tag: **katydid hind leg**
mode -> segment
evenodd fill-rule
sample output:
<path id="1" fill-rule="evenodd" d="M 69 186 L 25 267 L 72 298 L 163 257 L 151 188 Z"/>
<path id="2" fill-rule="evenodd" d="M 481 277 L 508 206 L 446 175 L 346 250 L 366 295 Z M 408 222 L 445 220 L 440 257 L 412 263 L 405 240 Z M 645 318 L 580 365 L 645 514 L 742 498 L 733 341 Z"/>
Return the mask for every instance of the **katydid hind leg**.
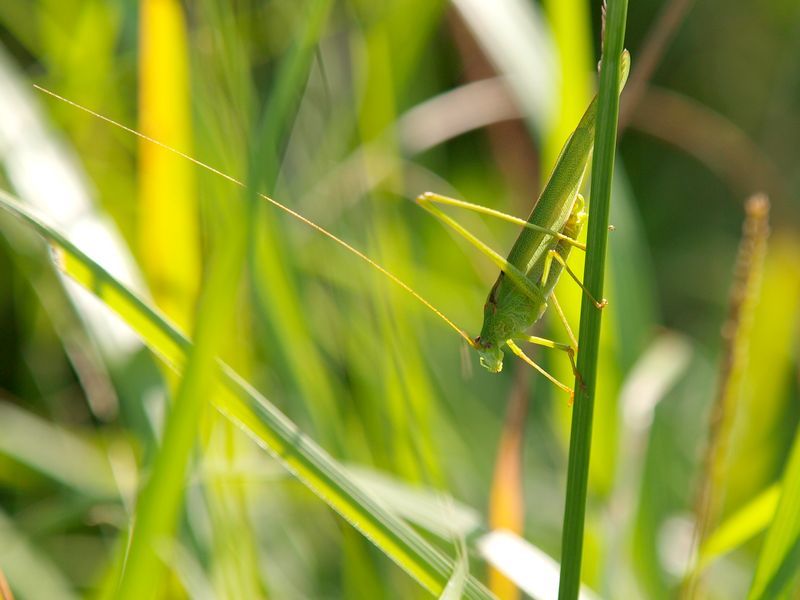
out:
<path id="1" fill-rule="evenodd" d="M 456 207 L 494 217 L 532 230 L 551 235 L 555 238 L 581 250 L 585 251 L 586 247 L 585 244 L 563 233 L 530 223 L 524 219 L 488 207 L 443 195 L 433 192 L 425 192 L 416 198 L 416 202 L 423 206 L 432 203 Z"/>
<path id="2" fill-rule="evenodd" d="M 522 271 L 508 261 L 453 218 L 429 203 L 421 203 L 420 205 L 445 225 L 452 229 L 485 255 L 497 265 L 523 293 L 535 301 L 544 302 L 544 297 L 541 290 L 535 285 L 530 280 Z"/>
<path id="3" fill-rule="evenodd" d="M 566 353 L 570 363 L 574 376 L 579 377 L 575 360 L 575 349 L 572 345 L 553 341 L 547 338 L 526 335 L 516 339 L 544 347 L 559 350 Z"/>
<path id="4" fill-rule="evenodd" d="M 516 355 L 526 363 L 535 369 L 557 387 L 569 394 L 569 404 L 572 404 L 574 397 L 574 390 L 567 385 L 561 382 L 527 355 L 513 340 L 509 340 L 505 343 L 512 351 Z"/>

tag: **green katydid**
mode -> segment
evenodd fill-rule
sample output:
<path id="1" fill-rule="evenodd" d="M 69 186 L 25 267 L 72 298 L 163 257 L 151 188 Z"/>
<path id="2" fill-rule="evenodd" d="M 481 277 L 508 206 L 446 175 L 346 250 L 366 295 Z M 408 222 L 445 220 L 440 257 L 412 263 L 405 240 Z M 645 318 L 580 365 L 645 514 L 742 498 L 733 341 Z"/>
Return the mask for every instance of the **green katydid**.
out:
<path id="1" fill-rule="evenodd" d="M 595 97 L 564 146 L 551 175 L 527 221 L 473 204 L 431 193 L 422 194 L 417 200 L 424 208 L 464 237 L 496 263 L 501 270 L 484 306 L 484 320 L 480 335 L 469 343 L 480 353 L 480 363 L 493 373 L 502 370 L 503 355 L 502 346 L 506 345 L 516 354 L 565 391 L 572 392 L 567 386 L 558 381 L 529 358 L 515 342 L 525 341 L 567 352 L 575 372 L 574 357 L 577 344 L 553 293 L 554 288 L 562 271 L 566 270 L 600 309 L 607 303 L 594 299 L 565 262 L 572 246 L 586 250 L 576 239 L 585 221 L 584 201 L 579 192 L 593 148 L 597 101 Z M 524 226 L 506 260 L 453 219 L 431 204 L 435 203 L 455 206 L 498 217 Z M 551 299 L 569 334 L 571 345 L 527 335 L 525 331 L 541 318 L 548 305 Z M 627 78 L 630 64 L 629 54 L 624 50 L 620 66 L 619 85 L 621 90 Z"/>
<path id="2" fill-rule="evenodd" d="M 518 340 L 566 351 L 575 370 L 574 360 L 577 344 L 552 291 L 562 271 L 566 270 L 588 294 L 587 290 L 565 262 L 572 246 L 586 250 L 576 239 L 586 218 L 583 199 L 579 192 L 593 147 L 596 106 L 596 96 L 562 150 L 552 173 L 527 221 L 486 207 L 428 192 L 417 198 L 418 203 L 473 244 L 498 265 L 501 270 L 484 307 L 484 322 L 479 336 L 474 339 L 401 279 L 345 241 L 297 212 L 264 194 L 258 196 L 336 242 L 366 262 L 413 296 L 443 320 L 479 352 L 481 364 L 493 373 L 501 370 L 503 357 L 502 346 L 507 345 L 515 354 L 544 375 L 560 388 L 572 394 L 572 390 L 548 373 L 531 359 L 516 345 Z M 506 260 L 475 236 L 432 204 L 442 204 L 463 208 L 499 218 L 523 226 L 522 230 Z M 241 187 L 246 187 L 243 182 L 172 147 L 39 86 L 34 86 L 39 90 L 175 154 Z M 548 300 L 552 301 L 568 331 L 571 343 L 566 344 L 528 335 L 523 332 L 540 319 L 547 307 Z M 621 90 L 628 75 L 630 59 L 626 50 L 622 58 L 619 77 Z M 595 301 L 595 306 L 602 308 L 606 301 Z"/>

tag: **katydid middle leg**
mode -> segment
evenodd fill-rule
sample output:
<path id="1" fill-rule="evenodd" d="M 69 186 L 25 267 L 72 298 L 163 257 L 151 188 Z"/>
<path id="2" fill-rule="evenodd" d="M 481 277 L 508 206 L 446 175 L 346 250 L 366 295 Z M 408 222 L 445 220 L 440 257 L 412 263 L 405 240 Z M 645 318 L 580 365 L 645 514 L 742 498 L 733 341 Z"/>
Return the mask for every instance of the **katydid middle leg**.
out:
<path id="1" fill-rule="evenodd" d="M 551 267 L 554 260 L 560 263 L 560 264 L 568 274 L 577 284 L 598 309 L 603 309 L 608 305 L 608 301 L 604 298 L 599 301 L 595 299 L 580 279 L 569 266 L 562 256 L 554 249 L 548 251 L 545 261 L 543 272 L 543 281 L 546 281 Z"/>

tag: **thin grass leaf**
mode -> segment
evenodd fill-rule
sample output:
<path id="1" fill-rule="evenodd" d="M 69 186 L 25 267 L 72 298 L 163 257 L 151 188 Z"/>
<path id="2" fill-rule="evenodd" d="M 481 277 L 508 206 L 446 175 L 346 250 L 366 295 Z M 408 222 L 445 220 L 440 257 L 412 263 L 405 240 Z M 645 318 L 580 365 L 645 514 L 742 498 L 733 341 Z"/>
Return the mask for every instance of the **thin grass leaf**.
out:
<path id="1" fill-rule="evenodd" d="M 433 594 L 441 594 L 453 572 L 453 561 L 425 541 L 407 525 L 365 493 L 337 462 L 305 435 L 281 412 L 227 366 L 221 365 L 219 375 L 227 393 L 213 395 L 211 401 L 219 411 L 236 423 L 258 444 L 268 451 L 313 492 L 370 540 L 390 559 Z M 142 339 L 156 355 L 177 371 L 181 370 L 191 343 L 166 322 L 163 317 L 128 290 L 63 236 L 27 209 L 6 192 L 0 191 L 0 206 L 33 228 L 57 249 L 57 265 L 84 287 L 99 297 L 106 306 L 118 314 Z M 485 599 L 494 597 L 478 582 L 470 576 L 464 596 L 471 599 Z"/>
<path id="2" fill-rule="evenodd" d="M 8 455 L 79 493 L 103 499 L 116 497 L 119 493 L 111 468 L 105 455 L 88 441 L 70 432 L 9 403 L 1 402 L 0 407 L 0 453 Z"/>
<path id="3" fill-rule="evenodd" d="M 591 86 L 596 65 L 592 43 L 590 3 L 579 0 L 556 0 L 543 3 L 556 45 L 559 74 L 555 83 L 559 91 L 559 110 L 544 138 L 541 160 L 542 173 L 550 172 L 562 146 L 572 132 L 595 90 Z M 614 252 L 624 252 L 627 259 L 640 248 L 620 247 L 617 242 L 609 251 L 609 277 L 604 286 L 606 296 L 612 300 L 604 311 L 605 323 L 600 335 L 599 370 L 604 376 L 597 383 L 591 458 L 588 487 L 592 494 L 605 498 L 611 491 L 617 465 L 619 418 L 617 401 L 623 376 L 617 349 L 627 344 L 621 342 L 616 323 L 628 319 L 624 309 L 624 302 L 614 285 L 617 281 L 614 260 Z M 583 297 L 582 290 L 568 278 L 561 278 L 554 292 L 569 324 L 578 324 L 580 317 L 580 309 Z M 583 574 L 583 581 L 599 582 L 602 577 L 599 568 L 604 561 L 602 546 L 591 545 L 591 553 L 584 557 L 592 568 Z M 566 448 L 573 412 L 571 406 L 559 401 L 555 406 L 561 440 Z M 568 361 L 553 361 L 552 372 L 560 381 L 569 381 L 574 375 Z M 567 262 L 581 280 L 585 270 L 585 253 L 571 252 Z M 564 336 L 564 326 L 551 310 L 549 327 L 553 340 Z M 588 519 L 589 536 L 602 537 L 599 522 Z M 614 203 L 626 202 L 626 197 L 617 193 L 618 179 L 615 175 Z M 583 227 L 579 240 L 586 242 L 587 229 Z M 588 180 L 584 192 L 588 196 Z"/>
<path id="4" fill-rule="evenodd" d="M 790 597 L 788 590 L 790 584 L 796 584 L 800 570 L 800 493 L 800 432 L 795 437 L 794 445 L 783 476 L 780 498 L 776 512 L 768 531 L 761 550 L 752 584 L 748 596 L 748 600 L 769 600 Z"/>
<path id="5" fill-rule="evenodd" d="M 581 376 L 576 378 L 574 388 L 576 392 L 570 442 L 563 535 L 559 600 L 577 599 L 579 593 L 593 412 L 596 382 L 601 319 L 601 311 L 585 296 L 582 301 L 577 369 Z M 603 47 L 598 98 L 598 110 L 591 183 L 592 194 L 587 239 L 585 285 L 594 298 L 602 298 L 612 177 L 614 164 L 619 96 L 619 67 L 623 49 L 627 11 L 627 0 L 610 0 L 606 36 Z"/>
<path id="6" fill-rule="evenodd" d="M 738 548 L 769 526 L 773 519 L 778 506 L 781 493 L 780 486 L 776 484 L 769 487 L 729 517 L 710 533 L 699 551 L 698 569 L 704 569 L 713 561 Z"/>
<path id="7" fill-rule="evenodd" d="M 409 301 L 408 296 L 382 280 L 371 286 L 371 305 L 375 307 L 377 339 L 383 347 L 375 350 L 385 401 L 373 409 L 376 420 L 388 420 L 394 434 L 387 439 L 371 426 L 367 428 L 372 447 L 384 447 L 386 459 L 407 479 L 439 484 L 442 480 L 439 458 L 435 445 L 435 417 L 439 404 L 424 356 L 425 348 L 420 343 L 420 328 L 416 318 L 416 308 Z M 386 135 L 398 120 L 397 106 L 402 100 L 402 84 L 412 73 L 410 59 L 393 44 L 402 20 L 396 12 L 393 19 L 365 19 L 362 44 L 353 47 L 352 60 L 358 67 L 356 79 L 363 87 L 363 98 L 356 116 L 359 137 L 381 150 L 384 158 L 376 163 L 370 160 L 364 162 L 361 171 L 376 184 L 370 196 L 377 210 L 370 210 L 365 221 L 370 233 L 370 254 L 404 278 L 409 276 L 407 257 L 414 253 L 415 239 L 407 233 L 409 228 L 397 225 L 403 214 L 389 200 L 391 187 L 401 184 L 400 155 L 397 141 L 393 135 Z M 412 11 L 421 30 L 409 38 L 410 54 L 415 56 L 422 50 L 425 39 L 420 33 L 431 34 L 441 2 L 412 1 L 394 5 Z M 390 166 L 390 171 L 382 176 L 385 166 Z"/>
<path id="8" fill-rule="evenodd" d="M 139 251 L 141 262 L 156 304 L 185 331 L 190 330 L 200 278 L 200 249 L 195 172 L 190 163 L 156 145 L 139 140 Z M 191 154 L 191 123 L 187 32 L 181 3 L 176 0 L 146 0 L 140 3 L 139 64 L 139 113 L 141 117 L 140 130 L 145 134 Z"/>
<path id="9" fill-rule="evenodd" d="M 548 25 L 550 26 L 557 50 L 558 75 L 555 79 L 558 89 L 556 96 L 560 100 L 556 118 L 546 125 L 541 166 L 543 173 L 550 172 L 565 141 L 573 130 L 592 95 L 589 85 L 591 80 L 589 76 L 593 68 L 592 61 L 590 4 L 582 0 L 548 0 L 543 3 Z"/>
<path id="10" fill-rule="evenodd" d="M 388 475 L 361 468 L 349 467 L 349 471 L 354 474 L 366 490 L 393 512 L 421 528 L 449 542 L 465 539 L 473 551 L 477 553 L 512 583 L 530 597 L 540 600 L 549 600 L 557 597 L 558 589 L 559 564 L 545 552 L 511 531 L 499 529 L 489 531 L 487 526 L 474 509 L 438 491 L 409 485 Z M 592 600 L 597 597 L 588 589 L 582 586 L 579 598 L 583 600 Z"/>
<path id="11" fill-rule="evenodd" d="M 215 377 L 216 355 L 228 331 L 228 324 L 233 315 L 238 280 L 244 264 L 246 238 L 241 234 L 242 226 L 231 237 L 230 243 L 217 250 L 212 257 L 199 303 L 195 331 L 196 343 L 187 349 L 186 365 L 166 421 L 161 446 L 155 459 L 149 479 L 139 496 L 132 528 L 130 544 L 119 582 L 118 599 L 151 598 L 158 588 L 162 564 L 156 553 L 158 547 L 171 537 L 180 511 L 183 490 L 186 474 L 199 429 L 200 417 L 213 388 Z"/>
<path id="12" fill-rule="evenodd" d="M 219 597 L 214 593 L 214 588 L 208 578 L 197 558 L 192 552 L 180 545 L 176 545 L 173 549 L 172 566 L 176 576 L 181 582 L 189 597 L 193 600 L 214 600 Z M 241 597 L 253 597 L 251 596 L 238 596 Z"/>
<path id="13" fill-rule="evenodd" d="M 194 171 L 174 154 L 142 140 L 140 144 L 139 245 L 143 268 L 150 282 L 155 301 L 164 312 L 185 331 L 190 329 L 200 276 L 200 260 Z M 119 574 L 118 592 L 119 598 L 150 598 L 160 586 L 163 565 L 156 551 L 157 546 L 170 539 L 180 510 L 183 485 L 204 400 L 199 391 L 212 376 L 203 376 L 218 349 L 214 339 L 210 342 L 198 344 L 199 351 L 191 353 L 186 375 L 179 385 L 174 405 L 169 409 L 161 448 L 157 452 L 150 475 L 137 499 L 135 515 L 130 525 L 130 542 Z M 140 4 L 139 65 L 141 127 L 146 135 L 162 139 L 186 151 L 190 149 L 189 79 L 185 21 L 180 3 L 170 0 L 146 0 Z M 212 269 L 205 296 L 218 295 L 210 286 L 215 274 Z M 209 331 L 218 321 L 208 314 L 211 320 L 201 325 Z M 198 330 L 198 338 L 206 341 Z"/>
<path id="14" fill-rule="evenodd" d="M 464 591 L 469 573 L 469 564 L 468 555 L 462 541 L 455 564 L 455 568 L 453 573 L 445 588 L 439 598 L 439 600 L 460 600 L 463 596 Z"/>
<path id="15" fill-rule="evenodd" d="M 480 513 L 475 509 L 458 502 L 451 497 L 430 488 L 413 486 L 390 475 L 360 466 L 348 465 L 347 470 L 350 475 L 363 489 L 382 502 L 395 514 L 435 535 L 445 541 L 452 541 L 454 536 L 470 538 L 486 530 Z"/>

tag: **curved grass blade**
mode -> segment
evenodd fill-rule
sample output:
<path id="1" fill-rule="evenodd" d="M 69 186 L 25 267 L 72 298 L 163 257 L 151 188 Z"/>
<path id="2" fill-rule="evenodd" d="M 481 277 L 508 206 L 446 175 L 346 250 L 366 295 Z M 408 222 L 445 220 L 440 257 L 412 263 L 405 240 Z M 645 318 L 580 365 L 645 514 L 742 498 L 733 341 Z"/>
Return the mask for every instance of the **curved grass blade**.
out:
<path id="1" fill-rule="evenodd" d="M 256 443 L 269 452 L 288 470 L 333 509 L 377 546 L 382 552 L 431 593 L 437 595 L 443 592 L 454 570 L 453 561 L 428 543 L 401 520 L 364 492 L 335 460 L 297 428 L 295 424 L 226 365 L 219 363 L 219 380 L 227 393 L 215 393 L 211 399 L 216 408 L 244 430 Z M 54 247 L 59 268 L 101 299 L 104 304 L 119 315 L 166 364 L 180 372 L 192 343 L 169 324 L 158 312 L 132 293 L 67 239 L 4 191 L 0 190 L 0 207 L 32 227 Z M 472 599 L 492 598 L 491 594 L 471 576 L 466 582 L 464 597 Z"/>
<path id="2" fill-rule="evenodd" d="M 0 402 L 0 455 L 9 456 L 77 493 L 99 499 L 114 498 L 120 493 L 110 465 L 103 452 L 87 439 L 55 425 L 9 402 Z M 49 440 L 44 445 L 41 440 Z"/>
<path id="3" fill-rule="evenodd" d="M 725 520 L 709 535 L 699 551 L 699 557 L 696 569 L 701 570 L 709 566 L 713 561 L 738 548 L 764 530 L 769 526 L 776 512 L 782 488 L 777 484 L 773 484 Z"/>
<path id="4" fill-rule="evenodd" d="M 473 508 L 462 503 L 450 496 L 429 488 L 413 486 L 388 474 L 359 467 L 349 467 L 348 471 L 355 476 L 360 484 L 395 513 L 417 526 L 447 542 L 460 543 L 463 539 L 468 545 L 469 549 L 479 555 L 507 578 L 528 597 L 538 600 L 554 600 L 558 593 L 559 564 L 543 550 L 509 530 L 500 528 L 490 530 L 479 513 Z M 597 595 L 582 585 L 578 600 L 597 600 Z M 498 598 L 504 598 L 498 593 Z"/>
<path id="5" fill-rule="evenodd" d="M 800 571 L 800 512 L 797 508 L 800 504 L 800 429 L 796 434 L 793 447 L 785 469 L 781 487 L 781 492 L 775 516 L 769 528 L 760 553 L 752 585 L 747 600 L 764 600 L 774 598 L 788 598 L 792 595 L 785 590 L 791 589 L 790 584 L 796 585 Z"/>

